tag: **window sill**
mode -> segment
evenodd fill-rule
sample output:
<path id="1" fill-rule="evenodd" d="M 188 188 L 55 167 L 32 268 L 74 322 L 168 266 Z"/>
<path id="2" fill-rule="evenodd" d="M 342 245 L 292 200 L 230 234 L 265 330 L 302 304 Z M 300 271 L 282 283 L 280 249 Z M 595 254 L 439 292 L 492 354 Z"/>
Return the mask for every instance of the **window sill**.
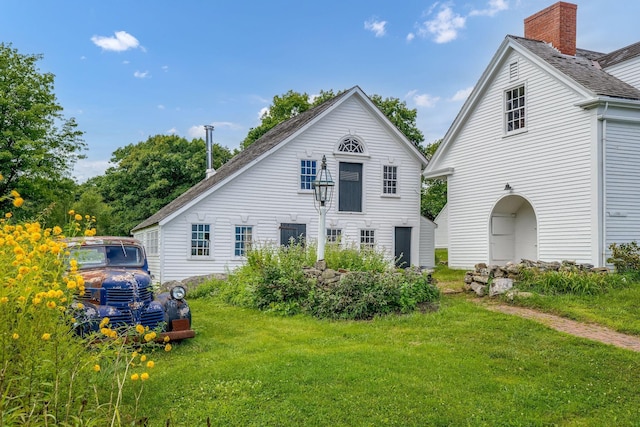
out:
<path id="1" fill-rule="evenodd" d="M 216 259 L 211 256 L 188 256 L 187 259 L 189 261 L 216 261 L 214 260 Z"/>
<path id="2" fill-rule="evenodd" d="M 507 138 L 513 136 L 522 134 L 528 132 L 528 128 L 523 128 L 514 131 L 506 132 L 503 134 L 503 138 Z"/>
<path id="3" fill-rule="evenodd" d="M 314 191 L 312 189 L 308 190 L 299 189 L 297 192 L 299 194 L 309 194 L 313 195 L 314 193 Z"/>
<path id="4" fill-rule="evenodd" d="M 380 196 L 381 198 L 394 199 L 399 199 L 402 197 L 398 194 L 381 194 Z"/>

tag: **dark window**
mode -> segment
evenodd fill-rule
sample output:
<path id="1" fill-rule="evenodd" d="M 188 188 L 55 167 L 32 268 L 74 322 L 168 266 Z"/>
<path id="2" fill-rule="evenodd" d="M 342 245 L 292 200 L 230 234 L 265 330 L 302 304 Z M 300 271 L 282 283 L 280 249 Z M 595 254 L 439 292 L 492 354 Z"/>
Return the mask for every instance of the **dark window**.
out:
<path id="1" fill-rule="evenodd" d="M 362 169 L 363 165 L 360 163 L 349 163 L 341 162 L 339 166 L 339 211 L 348 212 L 362 212 Z"/>

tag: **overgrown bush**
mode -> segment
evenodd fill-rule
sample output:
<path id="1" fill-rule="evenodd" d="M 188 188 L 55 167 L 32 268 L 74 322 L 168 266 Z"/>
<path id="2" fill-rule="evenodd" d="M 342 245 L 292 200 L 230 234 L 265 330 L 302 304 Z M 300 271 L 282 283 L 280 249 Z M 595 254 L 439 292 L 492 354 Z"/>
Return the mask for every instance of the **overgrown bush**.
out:
<path id="1" fill-rule="evenodd" d="M 613 265 L 618 273 L 631 273 L 637 276 L 640 276 L 640 247 L 636 241 L 618 244 L 614 243 L 610 245 L 611 255 L 607 260 L 607 262 Z"/>
<path id="2" fill-rule="evenodd" d="M 78 263 L 69 259 L 62 227 L 44 228 L 37 222 L 13 223 L 11 213 L 6 213 L 0 225 L 0 425 L 88 425 L 101 426 L 129 424 L 135 419 L 137 406 L 143 390 L 142 382 L 147 380 L 154 365 L 146 353 L 154 346 L 155 332 L 146 330 L 140 325 L 133 329 L 119 333 L 110 328 L 108 319 L 103 320 L 100 332 L 82 337 L 73 332 L 77 322 L 76 315 L 82 311 L 81 303 L 74 303 L 74 295 L 84 292 L 84 280 L 77 272 Z M 68 235 L 81 233 L 94 235 L 94 219 L 71 212 L 71 219 L 67 229 Z M 14 207 L 19 208 L 23 202 L 18 193 L 12 192 Z M 125 396 L 129 396 L 134 400 L 124 403 Z"/>
<path id="3" fill-rule="evenodd" d="M 247 255 L 247 263 L 228 275 L 227 281 L 210 281 L 189 294 L 190 299 L 202 296 L 215 296 L 228 303 L 288 315 L 304 312 L 320 318 L 343 319 L 367 319 L 380 315 L 396 312 L 405 313 L 415 309 L 420 303 L 438 301 L 440 294 L 428 275 L 412 269 L 398 270 L 385 258 L 383 253 L 372 250 L 358 251 L 354 247 L 342 248 L 337 245 L 328 245 L 325 252 L 325 260 L 329 269 L 350 271 L 339 282 L 321 286 L 304 274 L 304 267 L 315 264 L 316 250 L 314 246 L 291 245 L 286 247 L 264 245 L 252 248 Z"/>
<path id="4" fill-rule="evenodd" d="M 604 273 L 597 273 L 585 271 L 550 271 L 539 273 L 534 272 L 530 270 L 525 270 L 520 275 L 518 282 L 518 289 L 531 290 L 547 295 L 564 294 L 587 295 L 594 295 L 606 292 L 610 289 L 624 287 L 629 283 L 628 279 L 623 275 Z"/>

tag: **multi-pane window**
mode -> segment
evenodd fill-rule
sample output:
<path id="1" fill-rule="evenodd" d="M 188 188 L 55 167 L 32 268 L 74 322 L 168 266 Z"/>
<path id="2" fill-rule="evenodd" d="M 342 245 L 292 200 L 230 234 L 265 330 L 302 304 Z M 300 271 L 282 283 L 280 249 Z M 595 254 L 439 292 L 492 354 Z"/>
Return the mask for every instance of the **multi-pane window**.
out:
<path id="1" fill-rule="evenodd" d="M 209 256 L 210 254 L 211 239 L 210 238 L 210 224 L 192 224 L 191 229 L 191 256 Z"/>
<path id="2" fill-rule="evenodd" d="M 360 141 L 357 138 L 349 136 L 344 138 L 341 142 L 338 147 L 338 151 L 342 152 L 364 154 L 364 147 Z"/>
<path id="3" fill-rule="evenodd" d="M 252 226 L 235 226 L 235 241 L 234 256 L 246 256 L 247 252 L 250 248 L 252 240 Z"/>
<path id="4" fill-rule="evenodd" d="M 360 244 L 361 248 L 374 248 L 375 244 L 375 230 L 369 229 L 361 229 L 360 234 Z"/>
<path id="5" fill-rule="evenodd" d="M 397 166 L 389 166 L 385 165 L 383 168 L 383 194 L 388 194 L 393 195 L 397 194 Z"/>
<path id="6" fill-rule="evenodd" d="M 316 175 L 317 164 L 316 160 L 300 160 L 300 190 L 312 190 L 313 186 L 312 184 L 315 179 Z"/>
<path id="7" fill-rule="evenodd" d="M 158 242 L 158 230 L 154 230 L 146 233 L 146 248 L 149 255 L 157 255 L 159 251 Z"/>
<path id="8" fill-rule="evenodd" d="M 525 86 L 523 85 L 505 92 L 505 123 L 507 133 L 525 128 Z"/>
<path id="9" fill-rule="evenodd" d="M 327 228 L 326 231 L 326 239 L 327 243 L 338 243 L 340 242 L 342 230 L 341 229 L 337 229 Z"/>

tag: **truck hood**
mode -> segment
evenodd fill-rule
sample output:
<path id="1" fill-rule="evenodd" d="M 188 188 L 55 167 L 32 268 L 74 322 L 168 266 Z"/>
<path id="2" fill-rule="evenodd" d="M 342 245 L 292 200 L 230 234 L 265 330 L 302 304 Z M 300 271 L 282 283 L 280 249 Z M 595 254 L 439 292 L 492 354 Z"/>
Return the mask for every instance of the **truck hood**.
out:
<path id="1" fill-rule="evenodd" d="M 99 269 L 94 269 L 80 270 L 79 272 L 85 281 L 85 287 L 99 288 L 102 287 L 127 287 L 135 285 L 146 287 L 152 282 L 149 276 L 143 269 L 120 268 L 106 269 L 103 268 Z"/>

